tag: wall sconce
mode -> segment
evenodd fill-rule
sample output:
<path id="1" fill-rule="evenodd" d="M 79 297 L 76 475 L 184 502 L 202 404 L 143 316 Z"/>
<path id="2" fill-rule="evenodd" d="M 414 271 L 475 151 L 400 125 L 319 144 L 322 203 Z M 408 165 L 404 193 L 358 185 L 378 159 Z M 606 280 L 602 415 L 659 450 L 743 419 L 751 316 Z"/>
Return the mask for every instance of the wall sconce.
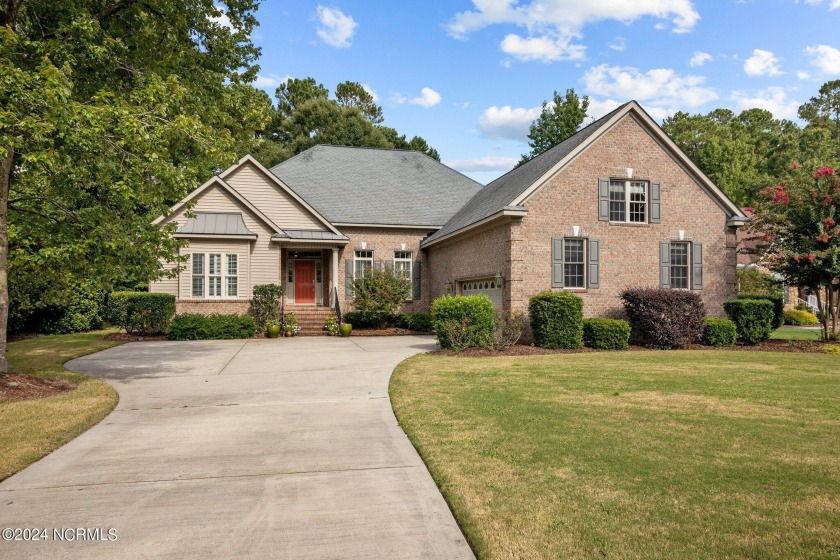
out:
<path id="1" fill-rule="evenodd" d="M 580 226 L 577 225 L 573 225 L 572 227 L 573 237 L 578 237 L 580 233 Z"/>
<path id="2" fill-rule="evenodd" d="M 362 250 L 366 250 L 367 244 L 368 243 L 364 242 L 365 241 L 361 242 L 361 246 Z"/>
<path id="3" fill-rule="evenodd" d="M 631 168 L 626 168 L 626 176 L 629 180 L 630 179 L 634 176 L 633 175 L 634 170 Z"/>
<path id="4" fill-rule="evenodd" d="M 452 281 L 448 279 L 446 282 L 446 293 L 453 293 L 453 283 Z"/>
<path id="5" fill-rule="evenodd" d="M 400 246 L 402 251 L 405 251 L 406 249 L 406 243 L 401 243 Z"/>
<path id="6" fill-rule="evenodd" d="M 678 230 L 678 236 L 680 241 L 684 240 L 685 238 L 685 231 L 683 230 Z"/>
<path id="7" fill-rule="evenodd" d="M 500 272 L 497 272 L 494 279 L 497 286 L 499 287 L 503 287 L 504 283 L 504 279 L 501 274 Z"/>

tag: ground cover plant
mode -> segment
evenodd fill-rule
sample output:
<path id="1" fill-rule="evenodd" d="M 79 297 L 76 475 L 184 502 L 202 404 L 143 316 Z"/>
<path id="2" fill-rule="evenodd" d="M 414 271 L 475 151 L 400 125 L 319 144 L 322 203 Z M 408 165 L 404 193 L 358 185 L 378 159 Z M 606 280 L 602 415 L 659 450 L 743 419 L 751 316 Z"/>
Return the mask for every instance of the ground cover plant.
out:
<path id="1" fill-rule="evenodd" d="M 400 364 L 391 380 L 390 395 L 399 422 L 421 454 L 479 558 L 774 559 L 835 557 L 840 551 L 840 374 L 840 355 L 733 351 L 644 351 L 480 358 L 433 355 L 415 356 Z"/>
<path id="2" fill-rule="evenodd" d="M 0 480 L 17 472 L 71 440 L 97 423 L 113 409 L 118 399 L 116 391 L 102 381 L 66 370 L 62 365 L 68 360 L 121 344 L 121 342 L 104 340 L 102 331 L 78 334 L 38 336 L 9 343 L 9 360 L 12 371 L 45 379 L 59 381 L 72 385 L 73 389 L 49 397 L 0 403 Z"/>

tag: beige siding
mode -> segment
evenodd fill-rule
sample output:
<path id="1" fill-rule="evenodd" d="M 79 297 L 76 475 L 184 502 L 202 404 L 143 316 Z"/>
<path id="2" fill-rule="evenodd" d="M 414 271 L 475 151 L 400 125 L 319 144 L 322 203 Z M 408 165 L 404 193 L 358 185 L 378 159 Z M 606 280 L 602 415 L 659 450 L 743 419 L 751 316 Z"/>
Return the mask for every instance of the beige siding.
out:
<path id="1" fill-rule="evenodd" d="M 312 230 L 322 230 L 326 227 L 304 207 L 270 180 L 256 166 L 246 162 L 224 180 L 247 200 L 262 212 L 280 228 Z"/>
<path id="2" fill-rule="evenodd" d="M 155 293 L 165 293 L 174 295 L 178 298 L 178 277 L 173 277 L 171 278 L 164 278 L 150 283 L 149 290 Z M 172 270 L 176 267 L 175 263 L 164 262 L 163 265 L 163 269 L 168 271 Z"/>

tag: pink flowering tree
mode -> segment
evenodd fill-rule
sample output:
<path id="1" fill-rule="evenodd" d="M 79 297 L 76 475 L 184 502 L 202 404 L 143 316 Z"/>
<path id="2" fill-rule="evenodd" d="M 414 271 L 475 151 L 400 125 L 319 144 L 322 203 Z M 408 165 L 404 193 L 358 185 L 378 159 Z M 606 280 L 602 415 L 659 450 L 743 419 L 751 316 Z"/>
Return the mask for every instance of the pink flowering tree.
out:
<path id="1" fill-rule="evenodd" d="M 840 217 L 837 210 L 840 199 L 840 176 L 833 168 L 821 167 L 811 174 L 794 164 L 782 184 L 763 189 L 754 205 L 751 231 L 759 240 L 758 251 L 763 253 L 770 269 L 781 274 L 791 284 L 812 289 L 818 296 L 825 339 L 838 340 L 838 306 L 840 300 Z"/>

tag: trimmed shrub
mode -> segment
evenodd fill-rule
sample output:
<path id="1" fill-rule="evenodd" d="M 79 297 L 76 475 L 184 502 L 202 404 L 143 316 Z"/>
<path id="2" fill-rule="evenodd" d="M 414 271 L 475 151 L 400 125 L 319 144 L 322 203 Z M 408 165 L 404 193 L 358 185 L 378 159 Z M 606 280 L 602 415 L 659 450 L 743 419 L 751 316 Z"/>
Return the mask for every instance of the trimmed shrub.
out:
<path id="1" fill-rule="evenodd" d="M 252 338 L 258 330 L 252 317 L 245 315 L 235 315 L 213 314 L 208 315 L 196 314 L 183 314 L 175 316 L 171 322 L 167 336 L 168 340 L 207 340 Z"/>
<path id="2" fill-rule="evenodd" d="M 699 293 L 681 290 L 633 288 L 625 290 L 621 295 L 633 337 L 648 347 L 669 349 L 684 347 L 695 342 L 701 338 L 705 327 L 705 309 Z"/>
<path id="3" fill-rule="evenodd" d="M 365 275 L 352 281 L 352 287 L 354 296 L 353 303 L 354 308 L 358 311 L 375 313 L 384 318 L 395 316 L 403 302 L 411 299 L 412 293 L 411 281 L 401 276 L 391 268 L 386 267 L 380 270 L 375 269 L 366 271 Z"/>
<path id="4" fill-rule="evenodd" d="M 344 323 L 352 324 L 355 329 L 384 329 L 394 324 L 394 317 L 390 315 L 386 315 L 377 311 L 350 311 L 343 314 L 342 319 Z"/>
<path id="5" fill-rule="evenodd" d="M 47 305 L 34 315 L 37 320 L 35 328 L 37 332 L 49 334 L 62 334 L 88 331 L 101 328 L 103 324 L 103 304 L 104 294 L 87 284 L 84 283 L 73 288 L 69 293 L 64 305 Z"/>
<path id="6" fill-rule="evenodd" d="M 734 346 L 736 342 L 737 334 L 736 326 L 734 322 L 728 319 L 712 317 L 707 317 L 704 331 L 702 341 L 705 345 L 712 346 Z"/>
<path id="7" fill-rule="evenodd" d="M 418 312 L 410 312 L 397 315 L 394 322 L 396 327 L 426 333 L 430 333 L 434 330 L 432 317 L 430 313 Z"/>
<path id="8" fill-rule="evenodd" d="M 731 320 L 735 323 L 738 337 L 746 343 L 751 345 L 755 345 L 768 338 L 773 330 L 772 324 L 774 316 L 773 303 L 766 299 L 733 299 L 724 303 L 724 309 Z"/>
<path id="9" fill-rule="evenodd" d="M 121 327 L 128 333 L 136 333 L 141 335 L 166 333 L 170 322 L 175 312 L 175 296 L 170 294 L 141 292 L 111 292 L 109 299 L 109 321 Z"/>
<path id="10" fill-rule="evenodd" d="M 619 350 L 628 348 L 631 331 L 630 325 L 627 321 L 618 319 L 596 318 L 588 318 L 583 320 L 583 342 L 585 346 L 597 349 Z"/>
<path id="11" fill-rule="evenodd" d="M 486 295 L 456 296 L 446 295 L 437 299 L 432 303 L 431 312 L 435 334 L 442 348 L 460 348 L 487 346 L 492 342 L 495 311 L 492 303 Z"/>
<path id="12" fill-rule="evenodd" d="M 249 315 L 253 318 L 257 326 L 259 332 L 265 331 L 268 320 L 280 320 L 281 304 L 281 299 L 284 293 L 284 289 L 281 285 L 275 284 L 263 284 L 253 286 L 253 296 L 250 301 Z"/>
<path id="13" fill-rule="evenodd" d="M 773 330 L 777 329 L 784 324 L 784 316 L 785 310 L 784 297 L 781 295 L 753 294 L 745 294 L 741 293 L 736 299 L 765 300 L 771 301 L 773 304 L 773 317 L 772 326 Z"/>
<path id="14" fill-rule="evenodd" d="M 816 325 L 820 323 L 818 317 L 809 311 L 793 309 L 784 312 L 784 324 L 795 326 L 803 326 Z"/>
<path id="15" fill-rule="evenodd" d="M 534 335 L 534 342 L 536 346 L 552 349 L 571 349 L 580 348 L 583 344 L 583 300 L 577 295 L 567 292 L 554 292 L 546 291 L 531 297 L 529 303 L 529 316 Z"/>

